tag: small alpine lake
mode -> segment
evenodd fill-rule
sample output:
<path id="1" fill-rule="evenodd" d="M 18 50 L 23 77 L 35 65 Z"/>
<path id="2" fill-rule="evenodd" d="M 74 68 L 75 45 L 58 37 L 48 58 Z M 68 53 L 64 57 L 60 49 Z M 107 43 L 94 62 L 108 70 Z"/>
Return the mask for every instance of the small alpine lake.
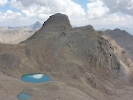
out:
<path id="1" fill-rule="evenodd" d="M 48 76 L 44 74 L 38 73 L 33 73 L 31 74 L 26 74 L 21 77 L 21 80 L 25 82 L 38 83 L 44 82 L 48 82 L 51 81 L 51 78 Z"/>
<path id="2" fill-rule="evenodd" d="M 27 100 L 31 98 L 32 98 L 32 96 L 23 92 L 19 93 L 17 96 L 18 100 Z"/>

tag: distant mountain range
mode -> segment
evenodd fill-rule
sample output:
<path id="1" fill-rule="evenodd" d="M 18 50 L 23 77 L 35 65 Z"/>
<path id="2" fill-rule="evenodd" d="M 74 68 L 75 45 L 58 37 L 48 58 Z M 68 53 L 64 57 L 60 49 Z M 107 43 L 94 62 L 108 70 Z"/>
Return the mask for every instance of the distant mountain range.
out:
<path id="1" fill-rule="evenodd" d="M 22 26 L 16 27 L 4 26 L 0 26 L 0 31 L 4 30 L 8 30 L 21 29 L 29 31 L 34 31 L 40 28 L 41 28 L 42 24 L 38 21 L 33 24 L 28 26 Z"/>
<path id="2" fill-rule="evenodd" d="M 130 34 L 133 35 L 133 29 L 131 28 L 123 27 L 119 27 L 120 30 L 124 30 Z M 97 30 L 99 31 L 105 31 L 109 29 L 106 28 L 102 28 L 102 29 Z"/>
<path id="3" fill-rule="evenodd" d="M 25 40 L 26 39 L 32 35 L 33 35 L 34 32 L 41 28 L 42 24 L 41 23 L 37 21 L 37 22 L 32 25 L 26 26 L 15 27 L 1 26 L 0 29 L 0 42 L 2 43 L 11 44 L 15 44 Z"/>

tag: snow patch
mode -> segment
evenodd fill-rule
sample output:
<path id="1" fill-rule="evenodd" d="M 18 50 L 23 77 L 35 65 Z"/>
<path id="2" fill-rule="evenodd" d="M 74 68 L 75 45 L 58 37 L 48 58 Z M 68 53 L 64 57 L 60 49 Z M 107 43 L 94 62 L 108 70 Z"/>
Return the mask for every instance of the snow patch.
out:
<path id="1" fill-rule="evenodd" d="M 43 74 L 36 74 L 28 77 L 32 77 L 36 79 L 41 79 L 43 76 Z"/>

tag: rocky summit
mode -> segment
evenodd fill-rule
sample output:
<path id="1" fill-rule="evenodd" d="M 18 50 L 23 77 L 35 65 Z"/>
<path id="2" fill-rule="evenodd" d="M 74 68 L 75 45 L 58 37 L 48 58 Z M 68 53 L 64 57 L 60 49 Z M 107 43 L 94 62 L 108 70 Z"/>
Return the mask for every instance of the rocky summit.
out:
<path id="1" fill-rule="evenodd" d="M 99 32 L 95 31 L 91 25 L 76 28 L 72 28 L 72 27 L 68 18 L 65 14 L 58 13 L 57 14 L 50 16 L 47 21 L 43 24 L 42 28 L 36 32 L 36 33 L 25 41 L 24 41 L 19 44 L 14 45 L 10 45 L 0 44 L 0 100 L 17 100 L 17 94 L 23 91 L 28 94 L 32 95 L 31 100 L 132 100 L 133 89 L 132 84 L 133 86 L 133 65 L 127 52 L 115 43 L 115 42 L 111 37 L 107 35 L 103 32 Z M 37 72 L 43 73 L 51 77 L 51 82 L 35 84 L 31 83 L 27 83 L 20 80 L 22 75 L 29 73 L 35 73 Z"/>
<path id="2" fill-rule="evenodd" d="M 50 34 L 50 35 L 53 34 L 58 33 L 72 29 L 72 27 L 68 18 L 66 15 L 60 13 L 56 13 L 58 14 L 52 15 L 51 15 L 43 24 L 42 28 L 38 31 L 32 36 L 27 40 L 38 38 L 36 37 L 41 37 L 45 35 Z"/>

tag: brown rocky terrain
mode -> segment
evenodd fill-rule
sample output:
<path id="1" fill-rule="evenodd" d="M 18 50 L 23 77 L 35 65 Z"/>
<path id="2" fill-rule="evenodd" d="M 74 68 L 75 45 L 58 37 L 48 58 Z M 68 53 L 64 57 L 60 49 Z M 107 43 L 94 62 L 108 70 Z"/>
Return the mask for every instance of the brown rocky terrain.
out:
<path id="1" fill-rule="evenodd" d="M 0 31 L 0 43 L 9 44 L 16 44 L 20 43 L 20 42 L 25 40 L 34 34 L 34 32 L 24 31 L 26 30 L 20 29 L 14 29 L 12 30 L 8 30 Z"/>
<path id="2" fill-rule="evenodd" d="M 63 14 L 57 13 L 49 18 L 44 24 L 41 29 L 37 31 L 34 35 L 19 44 L 12 45 L 0 44 L 0 100 L 17 100 L 17 94 L 23 91 L 34 96 L 31 100 L 132 100 L 133 98 L 133 86 L 132 88 L 133 82 L 133 65 L 131 61 L 127 52 L 116 44 L 115 41 L 104 33 L 99 33 L 95 31 L 91 25 L 75 28 L 73 29 L 67 16 Z M 26 83 L 20 80 L 21 76 L 28 73 L 33 73 L 35 72 L 40 72 L 46 74 L 52 78 L 52 82 L 40 83 L 36 84 Z"/>

